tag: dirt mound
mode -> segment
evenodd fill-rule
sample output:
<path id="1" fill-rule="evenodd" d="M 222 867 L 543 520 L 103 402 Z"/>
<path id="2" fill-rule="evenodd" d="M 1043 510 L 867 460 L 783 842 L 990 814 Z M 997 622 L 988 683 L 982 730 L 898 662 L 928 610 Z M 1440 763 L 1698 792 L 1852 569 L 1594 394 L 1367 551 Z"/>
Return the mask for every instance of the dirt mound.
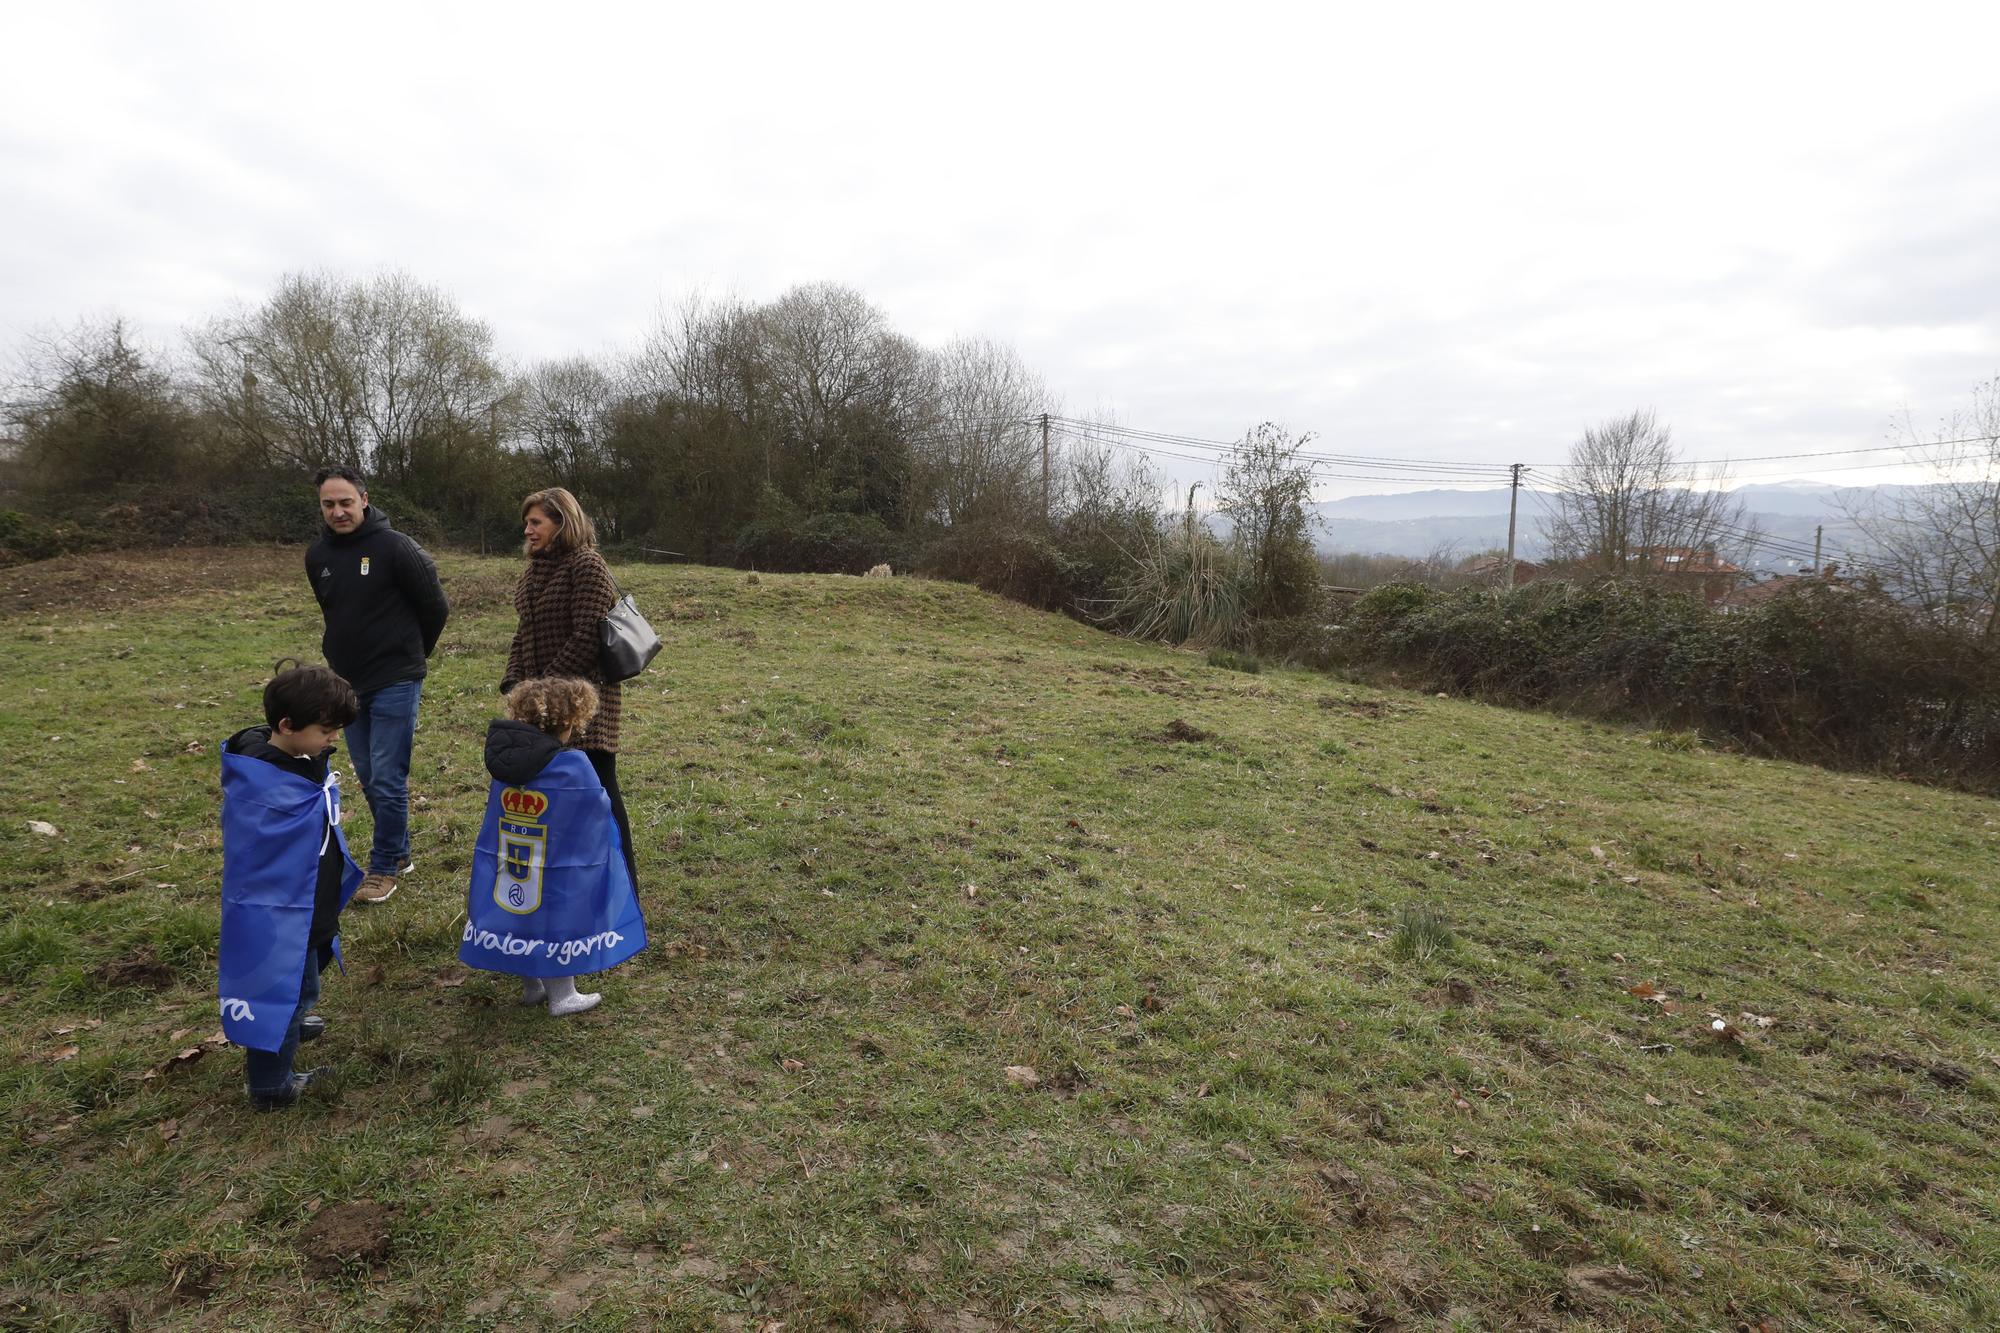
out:
<path id="1" fill-rule="evenodd" d="M 175 983 L 176 975 L 172 966 L 158 958 L 150 947 L 142 946 L 130 954 L 103 962 L 94 971 L 94 976 L 108 988 L 136 987 L 155 990 L 167 988 Z"/>
<path id="2" fill-rule="evenodd" d="M 289 577 L 305 588 L 301 546 L 270 546 L 158 549 L 102 552 L 57 558 L 0 570 L 0 614 L 118 609 L 155 602 L 212 594 L 216 591 L 254 586 Z"/>
<path id="3" fill-rule="evenodd" d="M 1178 718 L 1169 722 L 1157 738 L 1172 743 L 1187 743 L 1207 741 L 1214 738 L 1214 733 Z"/>
<path id="4" fill-rule="evenodd" d="M 314 1276 L 330 1277 L 355 1264 L 372 1270 L 385 1263 L 389 1253 L 391 1214 L 387 1208 L 372 1201 L 362 1200 L 323 1209 L 305 1226 L 296 1243 Z"/>

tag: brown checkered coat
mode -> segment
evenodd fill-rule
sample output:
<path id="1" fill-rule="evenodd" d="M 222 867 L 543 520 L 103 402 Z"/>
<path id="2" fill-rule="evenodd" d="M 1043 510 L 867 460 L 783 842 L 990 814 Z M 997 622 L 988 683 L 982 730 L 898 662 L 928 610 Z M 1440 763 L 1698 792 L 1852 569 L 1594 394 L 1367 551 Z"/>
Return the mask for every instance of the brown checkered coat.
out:
<path id="1" fill-rule="evenodd" d="M 622 704 L 620 684 L 604 682 L 599 665 L 599 624 L 617 600 L 616 586 L 599 552 L 587 547 L 557 557 L 531 557 L 516 586 L 514 600 L 519 618 L 502 683 L 503 691 L 524 680 L 552 676 L 579 678 L 592 682 L 601 697 L 599 711 L 584 732 L 572 742 L 577 748 L 618 751 Z"/>

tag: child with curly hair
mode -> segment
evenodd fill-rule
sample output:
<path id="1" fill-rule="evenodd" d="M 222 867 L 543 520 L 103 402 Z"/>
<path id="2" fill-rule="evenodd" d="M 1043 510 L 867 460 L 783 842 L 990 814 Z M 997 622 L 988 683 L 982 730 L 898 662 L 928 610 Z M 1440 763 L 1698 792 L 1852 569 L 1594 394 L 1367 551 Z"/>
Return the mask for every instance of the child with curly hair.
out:
<path id="1" fill-rule="evenodd" d="M 506 694 L 507 717 L 490 724 L 484 760 L 494 781 L 475 851 L 460 960 L 475 968 L 521 976 L 523 1005 L 546 1003 L 552 1016 L 579 1014 L 599 1004 L 600 993 L 579 993 L 575 977 L 612 968 L 646 946 L 645 929 L 620 829 L 605 788 L 584 753 L 570 746 L 597 711 L 598 695 L 589 683 L 572 677 L 528 679 Z"/>

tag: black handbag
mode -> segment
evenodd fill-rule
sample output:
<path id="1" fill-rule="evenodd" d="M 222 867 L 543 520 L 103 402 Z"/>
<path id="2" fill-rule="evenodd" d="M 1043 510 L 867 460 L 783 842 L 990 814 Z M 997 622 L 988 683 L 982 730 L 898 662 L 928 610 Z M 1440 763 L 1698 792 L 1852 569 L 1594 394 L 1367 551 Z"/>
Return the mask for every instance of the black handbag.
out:
<path id="1" fill-rule="evenodd" d="M 616 683 L 639 675 L 661 651 L 662 640 L 639 610 L 631 594 L 623 593 L 599 624 L 599 665 L 605 683 Z"/>

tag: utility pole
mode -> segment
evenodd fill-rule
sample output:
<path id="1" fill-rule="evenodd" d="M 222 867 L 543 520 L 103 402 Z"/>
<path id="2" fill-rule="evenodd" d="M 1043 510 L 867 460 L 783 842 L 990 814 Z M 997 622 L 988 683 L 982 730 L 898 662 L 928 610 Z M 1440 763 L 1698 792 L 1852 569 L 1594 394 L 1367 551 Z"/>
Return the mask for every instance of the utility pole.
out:
<path id="1" fill-rule="evenodd" d="M 1525 465 L 1516 463 L 1511 465 L 1509 525 L 1506 558 L 1505 588 L 1510 591 L 1515 587 L 1515 559 L 1516 521 L 1518 505 L 1518 494 Z"/>
<path id="2" fill-rule="evenodd" d="M 1052 521 L 1052 509 L 1050 479 L 1050 418 L 1047 412 L 1040 414 L 1042 485 L 1044 505 L 1044 522 L 1046 528 Z"/>
<path id="3" fill-rule="evenodd" d="M 1822 567 L 1821 555 L 1822 551 L 1822 545 L 1823 525 L 1816 525 L 1815 536 L 1815 551 L 1813 567 L 1813 573 L 1818 574 Z"/>

